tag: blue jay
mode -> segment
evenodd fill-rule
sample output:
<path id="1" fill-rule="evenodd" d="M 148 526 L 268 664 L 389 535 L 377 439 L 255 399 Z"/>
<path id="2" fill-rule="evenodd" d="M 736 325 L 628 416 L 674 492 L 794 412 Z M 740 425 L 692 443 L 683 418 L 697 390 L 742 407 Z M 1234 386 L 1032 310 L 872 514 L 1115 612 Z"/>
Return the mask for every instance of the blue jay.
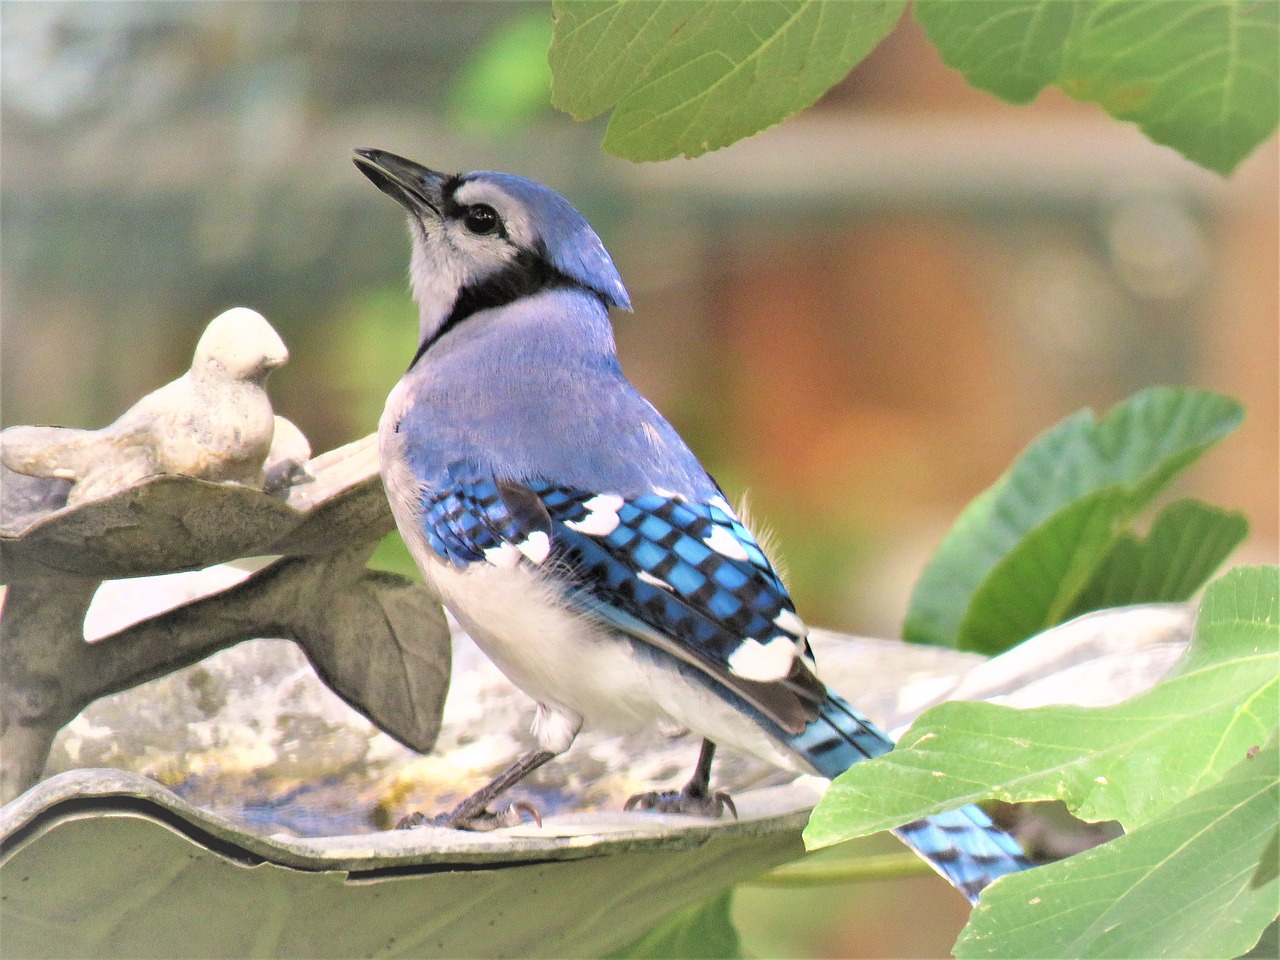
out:
<path id="1" fill-rule="evenodd" d="M 412 243 L 410 282 L 420 313 L 420 342 L 407 372 L 390 394 L 379 427 L 382 476 L 398 527 L 427 583 L 497 666 L 537 703 L 534 749 L 446 815 L 406 817 L 401 826 L 430 823 L 474 830 L 510 825 L 535 812 L 521 804 L 493 812 L 489 805 L 520 779 L 569 748 L 584 723 L 623 732 L 665 721 L 705 737 L 693 777 L 682 790 L 633 796 L 627 807 L 719 816 L 733 801 L 709 787 L 715 745 L 727 745 L 787 769 L 834 778 L 854 763 L 892 750 L 891 739 L 817 678 L 804 623 L 760 546 L 676 431 L 621 373 L 608 308 L 630 309 L 630 298 L 602 241 L 562 196 L 529 179 L 502 173 L 441 174 L 383 150 L 358 149 L 353 160 L 360 171 L 407 211 Z M 972 900 L 993 878 L 1029 865 L 1017 844 L 973 806 L 902 826 L 895 832 Z"/>

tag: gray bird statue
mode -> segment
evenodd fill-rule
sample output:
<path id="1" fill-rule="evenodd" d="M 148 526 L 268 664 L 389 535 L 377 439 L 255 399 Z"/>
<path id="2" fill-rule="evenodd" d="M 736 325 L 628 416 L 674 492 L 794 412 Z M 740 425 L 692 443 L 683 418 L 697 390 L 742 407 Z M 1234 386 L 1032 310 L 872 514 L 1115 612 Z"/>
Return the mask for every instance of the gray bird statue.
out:
<path id="1" fill-rule="evenodd" d="M 68 506 L 104 497 L 156 474 L 172 474 L 262 488 L 265 482 L 264 464 L 285 458 L 305 462 L 310 452 L 291 423 L 280 429 L 265 387 L 268 374 L 288 360 L 288 351 L 278 334 L 260 314 L 243 307 L 228 310 L 210 322 L 197 344 L 191 368 L 179 378 L 145 396 L 115 422 L 98 430 L 45 426 L 15 426 L 0 433 L 0 459 L 6 467 L 21 474 L 72 481 Z M 271 451 L 276 436 L 289 450 Z"/>

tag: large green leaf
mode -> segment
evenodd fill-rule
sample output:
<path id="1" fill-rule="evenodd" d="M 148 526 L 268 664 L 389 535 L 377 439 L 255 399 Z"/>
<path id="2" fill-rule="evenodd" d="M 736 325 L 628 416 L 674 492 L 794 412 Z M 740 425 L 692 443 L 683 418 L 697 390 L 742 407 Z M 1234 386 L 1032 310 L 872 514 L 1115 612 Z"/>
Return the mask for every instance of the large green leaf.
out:
<path id="1" fill-rule="evenodd" d="M 1092 579 L 1074 599 L 1069 618 L 1090 611 L 1127 604 L 1186 601 L 1208 580 L 1247 534 L 1249 525 L 1243 514 L 1219 509 L 1194 500 L 1181 500 L 1166 506 L 1156 517 L 1148 534 L 1143 538 L 1125 532 L 1114 540 L 1107 555 L 1094 571 Z"/>
<path id="2" fill-rule="evenodd" d="M 1121 526 L 1143 508 L 1175 475 L 1239 425 L 1244 413 L 1234 400 L 1208 391 L 1162 387 L 1139 392 L 1097 421 L 1089 410 L 1074 414 L 1034 440 L 1005 475 L 967 507 L 926 566 L 912 596 L 903 632 L 907 639 L 995 654 L 1064 618 L 1103 562 Z"/>
<path id="3" fill-rule="evenodd" d="M 857 3 L 826 3 L 821 0 L 720 0 L 699 4 L 685 0 L 559 0 L 554 4 L 555 32 L 550 58 L 554 74 L 552 102 L 580 120 L 615 107 L 603 142 L 607 151 L 637 161 L 701 155 L 769 127 L 812 103 L 860 62 L 896 24 L 906 0 L 863 0 Z"/>
<path id="4" fill-rule="evenodd" d="M 729 889 L 700 903 L 683 908 L 664 920 L 648 933 L 625 948 L 609 955 L 609 960 L 736 960 L 742 956 L 739 938 L 732 919 L 733 890 Z"/>
<path id="5" fill-rule="evenodd" d="M 1029 103 L 1061 74 L 1065 51 L 1064 38 L 1070 35 L 1082 5 L 1074 0 L 974 0 L 961 4 L 936 0 L 917 0 L 912 11 L 947 64 L 962 72 L 970 84 L 1016 103 Z"/>
<path id="6" fill-rule="evenodd" d="M 1053 625 L 1065 621 L 1065 607 L 1090 580 L 1096 567 L 1103 562 L 1120 523 L 1131 513 L 1129 493 L 1123 485 L 1110 484 L 1070 502 L 1031 529 L 1002 556 L 970 597 L 957 633 L 957 648 L 996 654 Z M 916 589 L 917 596 L 926 581 L 922 578 Z"/>
<path id="7" fill-rule="evenodd" d="M 617 0 L 557 0 L 553 4 L 554 30 L 549 59 L 553 74 L 552 103 L 578 120 L 590 119 L 612 108 L 641 82 L 664 47 L 701 5 L 653 0 L 624 3 Z"/>
<path id="8" fill-rule="evenodd" d="M 1272 566 L 1237 568 L 1210 585 L 1201 604 L 1191 649 L 1160 684 L 1130 701 L 1104 708 L 1058 706 L 1021 710 L 983 703 L 945 703 L 924 713 L 889 755 L 856 765 L 836 779 L 815 810 L 805 831 L 806 845 L 815 849 L 991 796 L 1011 802 L 1061 799 L 1081 818 L 1092 821 L 1115 819 L 1131 830 L 1219 778 L 1253 746 L 1264 743 L 1280 719 L 1280 570 Z"/>
<path id="9" fill-rule="evenodd" d="M 1250 949 L 1277 914 L 1280 892 L 1277 876 L 1277 809 L 1280 804 L 1280 752 L 1274 738 L 1264 750 L 1240 759 L 1222 780 L 1188 797 L 1145 825 L 1116 840 L 1066 860 L 1005 878 L 986 893 L 954 948 L 957 958 L 999 957 L 1018 958 L 1166 957 L 1233 958 Z"/>
<path id="10" fill-rule="evenodd" d="M 978 87 L 1015 102 L 1027 102 L 1052 84 L 1077 98 L 1096 102 L 1118 119 L 1134 121 L 1149 137 L 1212 169 L 1226 174 L 1275 130 L 1280 114 L 1277 74 L 1278 3 L 1269 0 L 917 0 L 914 13 L 945 60 Z M 551 52 L 554 104 L 582 120 L 616 107 L 605 138 L 605 149 L 636 161 L 696 156 L 757 132 L 811 104 L 871 51 L 900 18 L 904 0 L 863 0 L 857 3 L 827 3 L 817 0 L 555 0 L 555 38 Z"/>
<path id="11" fill-rule="evenodd" d="M 1271 0 L 1065 0 L 918 0 L 913 12 L 944 59 L 976 86 L 1014 102 L 1028 102 L 1051 83 L 1077 99 L 1096 102 L 1116 118 L 1135 122 L 1153 140 L 1173 147 L 1191 159 L 1225 175 L 1275 130 L 1280 113 L 1277 45 L 1280 41 L 1280 5 Z"/>

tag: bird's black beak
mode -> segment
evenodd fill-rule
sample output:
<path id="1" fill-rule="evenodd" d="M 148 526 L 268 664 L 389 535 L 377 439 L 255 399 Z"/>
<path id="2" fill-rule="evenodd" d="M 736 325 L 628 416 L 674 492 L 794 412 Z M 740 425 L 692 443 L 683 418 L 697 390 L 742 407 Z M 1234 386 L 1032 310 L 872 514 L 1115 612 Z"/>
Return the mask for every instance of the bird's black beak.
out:
<path id="1" fill-rule="evenodd" d="M 442 190 L 448 176 L 386 151 L 370 148 L 356 148 L 354 152 L 353 164 L 380 190 L 394 199 L 412 214 L 420 215 L 427 209 L 439 218 L 442 200 Z"/>

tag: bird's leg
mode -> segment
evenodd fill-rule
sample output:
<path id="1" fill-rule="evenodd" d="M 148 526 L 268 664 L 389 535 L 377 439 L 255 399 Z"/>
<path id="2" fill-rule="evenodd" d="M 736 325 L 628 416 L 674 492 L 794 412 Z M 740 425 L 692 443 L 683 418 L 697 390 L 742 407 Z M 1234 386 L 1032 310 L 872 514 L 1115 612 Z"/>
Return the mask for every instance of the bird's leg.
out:
<path id="1" fill-rule="evenodd" d="M 653 810 L 664 813 L 679 813 L 719 818 L 727 808 L 737 820 L 736 808 L 728 792 L 710 792 L 710 774 L 716 746 L 712 741 L 704 739 L 693 775 L 687 784 L 679 791 L 652 791 L 635 795 L 627 800 L 624 809 Z"/>
<path id="2" fill-rule="evenodd" d="M 409 814 L 397 823 L 395 829 L 406 829 L 426 825 L 481 832 L 519 824 L 525 813 L 541 827 L 541 815 L 532 805 L 522 802 L 515 803 L 503 810 L 494 812 L 487 809 L 490 803 L 530 773 L 558 755 L 547 749 L 535 749 L 522 756 L 490 782 L 464 799 L 450 812 L 434 816 L 428 816 L 420 812 Z"/>

